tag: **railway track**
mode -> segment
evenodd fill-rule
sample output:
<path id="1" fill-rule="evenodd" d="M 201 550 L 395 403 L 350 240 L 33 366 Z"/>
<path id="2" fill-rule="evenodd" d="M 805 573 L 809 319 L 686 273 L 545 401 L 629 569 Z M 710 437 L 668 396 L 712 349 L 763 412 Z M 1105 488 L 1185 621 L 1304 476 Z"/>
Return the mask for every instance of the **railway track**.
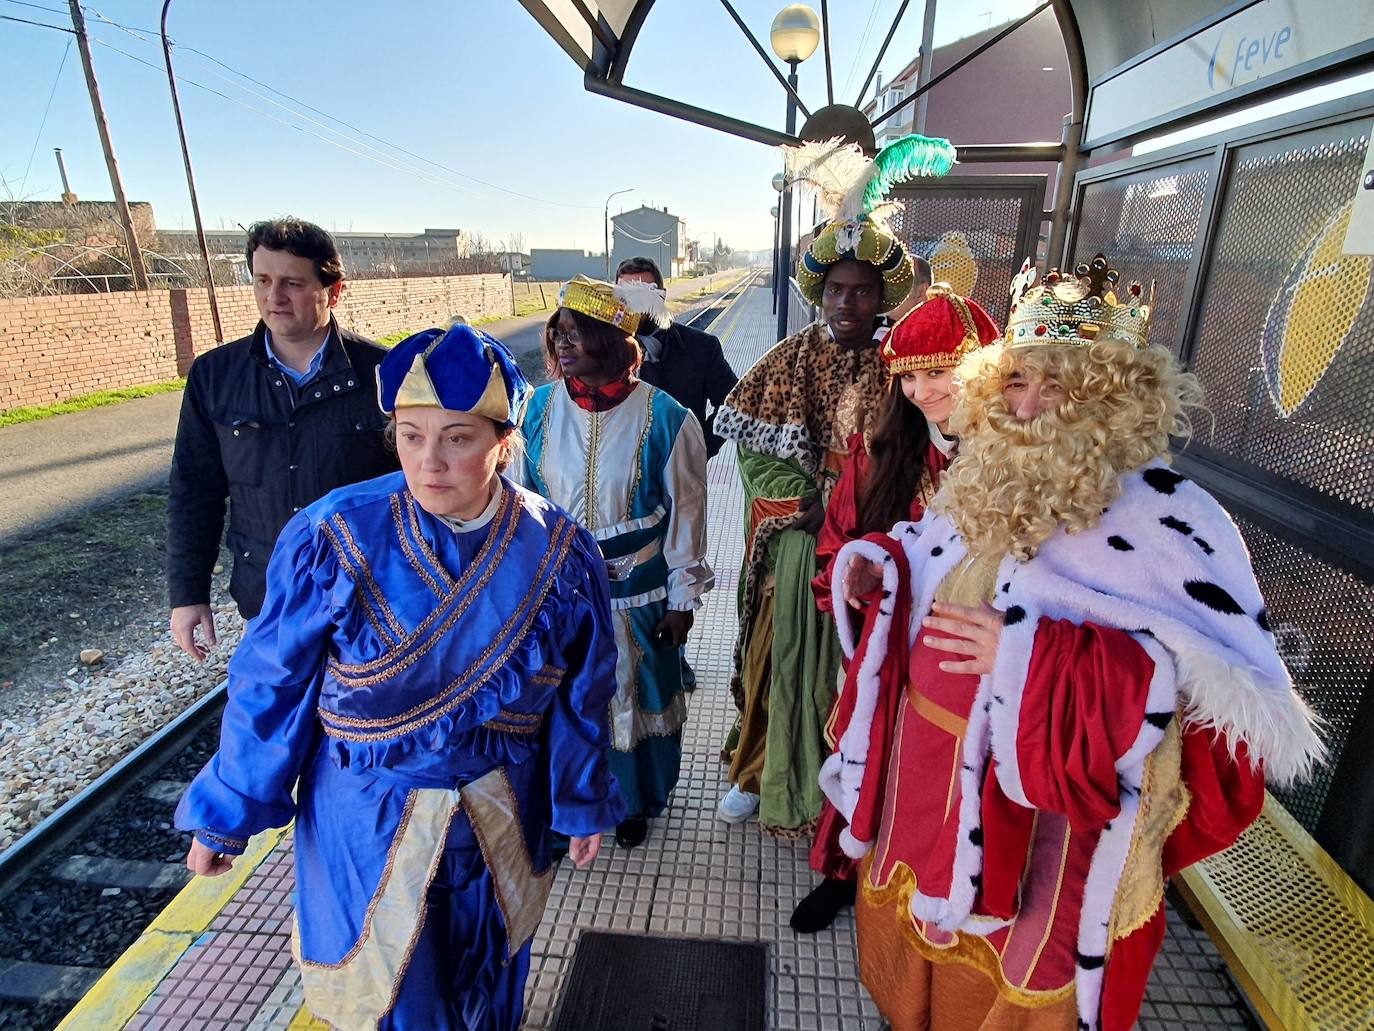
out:
<path id="1" fill-rule="evenodd" d="M 47 1031 L 140 934 L 190 877 L 183 864 L 187 837 L 173 828 L 172 817 L 179 795 L 216 748 L 218 720 L 227 690 L 223 683 L 148 738 L 102 776 L 62 806 L 0 856 L 0 1030 Z"/>

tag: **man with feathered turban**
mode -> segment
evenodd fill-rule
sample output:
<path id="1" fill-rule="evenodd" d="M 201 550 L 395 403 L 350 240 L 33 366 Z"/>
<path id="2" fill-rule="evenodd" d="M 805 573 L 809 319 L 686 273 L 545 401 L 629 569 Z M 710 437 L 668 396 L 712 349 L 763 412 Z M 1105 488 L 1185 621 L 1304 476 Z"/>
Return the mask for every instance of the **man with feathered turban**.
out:
<path id="1" fill-rule="evenodd" d="M 738 464 L 746 495 L 746 543 L 739 598 L 739 625 L 732 690 L 741 714 L 724 750 L 732 785 L 718 812 L 728 822 L 743 822 L 757 809 L 765 829 L 793 837 L 810 831 L 823 800 L 815 780 L 824 754 L 824 726 L 833 696 L 839 655 L 829 621 L 818 611 L 808 582 L 816 575 L 816 538 L 830 493 L 849 456 L 849 436 L 865 430 L 865 416 L 876 410 L 886 391 L 886 373 L 878 348 L 889 326 L 878 316 L 902 304 L 914 285 L 912 261 L 884 221 L 894 208 L 881 200 L 893 183 L 919 174 L 943 174 L 954 163 L 950 144 L 915 136 L 899 140 L 870 160 L 855 146 L 833 141 L 786 149 L 791 180 L 814 186 L 830 217 L 800 258 L 795 276 L 805 298 L 821 308 L 821 319 L 775 345 L 743 376 L 716 415 L 715 432 L 738 445 Z"/>
<path id="2" fill-rule="evenodd" d="M 1261 810 L 1265 777 L 1283 784 L 1307 774 L 1324 749 L 1281 661 L 1240 533 L 1215 499 L 1169 467 L 1169 435 L 1187 435 L 1186 412 L 1200 397 L 1197 382 L 1147 339 L 1150 310 L 1137 285 L 1118 303 L 1115 272 L 1101 255 L 1066 277 L 1052 272 L 1038 289 L 1028 269 L 1018 279 L 1003 348 L 976 352 L 954 426 L 961 450 L 922 520 L 847 544 L 835 562 L 834 597 L 867 609 L 857 647 L 847 621 L 838 630 L 850 663 L 838 706 L 839 746 L 822 773 L 824 791 L 850 822 L 840 844 L 862 862 L 857 912 L 861 977 L 895 1031 L 1016 1028 L 1020 1031 L 1125 1031 L 1133 1025 L 1164 930 L 1163 881 L 1183 867 L 1229 846 Z"/>

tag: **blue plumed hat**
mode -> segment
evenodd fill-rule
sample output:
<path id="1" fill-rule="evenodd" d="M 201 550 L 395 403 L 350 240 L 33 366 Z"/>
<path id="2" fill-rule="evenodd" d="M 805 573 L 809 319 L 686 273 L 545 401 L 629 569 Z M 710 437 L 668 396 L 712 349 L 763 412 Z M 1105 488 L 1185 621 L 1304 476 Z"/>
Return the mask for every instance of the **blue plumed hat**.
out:
<path id="1" fill-rule="evenodd" d="M 463 323 L 446 330 L 428 329 L 405 339 L 391 349 L 377 368 L 378 395 L 381 411 L 390 417 L 398 407 L 412 406 L 441 408 L 484 416 L 508 428 L 518 425 L 531 388 L 506 346 L 495 338 Z"/>

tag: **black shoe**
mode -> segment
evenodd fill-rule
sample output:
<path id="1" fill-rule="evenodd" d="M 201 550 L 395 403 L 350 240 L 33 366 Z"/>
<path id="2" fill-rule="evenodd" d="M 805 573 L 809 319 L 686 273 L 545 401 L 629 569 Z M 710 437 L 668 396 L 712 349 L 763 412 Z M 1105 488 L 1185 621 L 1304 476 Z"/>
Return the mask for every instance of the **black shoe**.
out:
<path id="1" fill-rule="evenodd" d="M 685 691 L 690 692 L 694 691 L 697 686 L 697 679 L 695 671 L 686 660 L 684 652 L 681 658 L 681 680 Z"/>
<path id="2" fill-rule="evenodd" d="M 643 843 L 647 835 L 648 825 L 647 819 L 642 817 L 636 817 L 625 820 L 616 827 L 615 840 L 620 847 L 628 849 L 633 848 Z"/>
<path id="3" fill-rule="evenodd" d="M 826 878 L 797 905 L 789 921 L 791 928 L 798 933 L 813 934 L 829 927 L 841 909 L 853 906 L 856 898 L 856 881 Z"/>

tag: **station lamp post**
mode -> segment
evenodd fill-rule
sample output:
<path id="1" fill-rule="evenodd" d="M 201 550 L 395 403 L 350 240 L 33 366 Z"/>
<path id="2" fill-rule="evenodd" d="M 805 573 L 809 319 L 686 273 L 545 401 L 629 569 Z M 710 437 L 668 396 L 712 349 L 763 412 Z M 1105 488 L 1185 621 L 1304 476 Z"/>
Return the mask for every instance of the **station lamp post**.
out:
<path id="1" fill-rule="evenodd" d="M 779 217 L 780 211 L 779 206 L 775 204 L 769 211 L 774 223 L 772 263 L 773 279 L 773 311 L 776 315 L 779 293 L 778 285 L 779 255 Z"/>
<path id="2" fill-rule="evenodd" d="M 795 96 L 798 83 L 797 67 L 814 53 L 821 39 L 820 20 L 814 11 L 804 4 L 791 4 L 778 13 L 773 22 L 770 33 L 770 43 L 775 54 L 789 66 L 787 81 L 790 87 L 786 112 L 786 131 L 789 136 L 795 134 L 797 109 Z M 789 297 L 786 286 L 791 266 L 791 190 L 784 181 L 782 192 L 776 302 L 777 314 L 777 340 L 787 336 Z"/>
<path id="3" fill-rule="evenodd" d="M 774 314 L 776 314 L 780 292 L 780 284 L 782 280 L 782 273 L 780 264 L 779 231 L 779 209 L 776 204 L 771 211 L 774 222 L 772 279 L 773 307 Z M 780 194 L 784 191 L 786 184 L 786 179 L 784 174 L 780 172 L 773 176 L 771 182 L 774 189 Z"/>

